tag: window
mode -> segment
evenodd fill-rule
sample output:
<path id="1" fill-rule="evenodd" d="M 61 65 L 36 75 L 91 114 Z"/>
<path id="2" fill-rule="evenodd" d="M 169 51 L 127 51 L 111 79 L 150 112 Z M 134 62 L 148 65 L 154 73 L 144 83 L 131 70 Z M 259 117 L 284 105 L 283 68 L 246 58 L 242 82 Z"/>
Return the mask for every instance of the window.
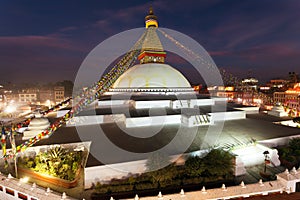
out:
<path id="1" fill-rule="evenodd" d="M 6 188 L 6 193 L 11 195 L 14 196 L 14 190 L 13 190 Z"/>
<path id="2" fill-rule="evenodd" d="M 29 199 L 28 198 L 27 195 L 20 193 L 18 193 L 18 198 L 25 200 Z"/>

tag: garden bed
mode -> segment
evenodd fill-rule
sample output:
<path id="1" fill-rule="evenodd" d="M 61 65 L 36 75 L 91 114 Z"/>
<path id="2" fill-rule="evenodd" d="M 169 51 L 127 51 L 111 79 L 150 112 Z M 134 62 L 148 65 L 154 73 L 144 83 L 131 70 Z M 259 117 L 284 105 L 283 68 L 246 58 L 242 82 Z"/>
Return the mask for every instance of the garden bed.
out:
<path id="1" fill-rule="evenodd" d="M 77 186 L 80 175 L 81 168 L 84 166 L 84 161 L 87 156 L 87 152 L 83 150 L 75 150 L 72 148 L 64 148 L 59 145 L 55 145 L 41 151 L 35 152 L 31 152 L 22 156 L 18 158 L 18 170 L 21 175 L 24 176 L 30 177 L 30 179 L 35 180 L 46 182 L 66 188 L 69 188 Z"/>
<path id="2" fill-rule="evenodd" d="M 44 182 L 52 184 L 66 188 L 72 188 L 77 186 L 80 176 L 80 167 L 76 173 L 75 178 L 74 180 L 70 181 L 59 178 L 45 174 L 39 173 L 32 170 L 20 167 L 18 167 L 18 171 L 20 176 L 25 177 L 30 177 L 31 180 L 35 180 Z"/>

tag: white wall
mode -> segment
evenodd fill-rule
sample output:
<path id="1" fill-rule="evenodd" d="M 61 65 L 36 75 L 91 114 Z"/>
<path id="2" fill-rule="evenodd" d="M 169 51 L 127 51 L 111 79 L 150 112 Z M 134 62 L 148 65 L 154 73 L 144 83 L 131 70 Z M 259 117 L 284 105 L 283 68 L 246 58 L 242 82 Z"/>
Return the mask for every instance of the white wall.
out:
<path id="1" fill-rule="evenodd" d="M 71 110 L 60 110 L 56 111 L 57 116 L 56 117 L 58 118 L 63 116 L 69 112 Z"/>
<path id="2" fill-rule="evenodd" d="M 151 100 L 153 101 L 135 101 L 135 107 L 136 109 L 151 108 L 159 108 L 170 107 L 170 102 L 172 101 L 168 100 L 163 100 L 155 101 Z"/>
<path id="3" fill-rule="evenodd" d="M 271 149 L 267 147 L 263 146 L 259 144 L 255 144 L 257 145 L 253 145 L 249 146 L 234 150 L 232 150 L 232 154 L 233 153 L 243 162 L 244 166 L 248 167 L 249 166 L 253 166 L 262 164 L 266 161 L 264 161 L 265 158 L 263 154 L 264 151 L 268 151 L 269 153 L 270 159 L 272 164 L 276 166 L 279 166 L 280 164 L 278 153 L 279 152 L 275 149 Z"/>
<path id="4" fill-rule="evenodd" d="M 135 101 L 131 100 L 105 100 L 101 101 L 98 101 L 98 106 L 101 107 L 107 107 L 121 105 L 128 105 L 133 103 Z"/>
<path id="5" fill-rule="evenodd" d="M 291 139 L 295 138 L 299 138 L 300 136 L 300 135 L 296 135 L 294 136 L 290 136 L 278 138 L 266 140 L 258 141 L 258 143 L 268 147 L 274 147 L 287 145 Z"/>
<path id="6" fill-rule="evenodd" d="M 215 104 L 215 100 L 213 99 L 192 99 L 191 102 L 191 107 L 198 106 L 206 106 L 213 105 Z"/>
<path id="7" fill-rule="evenodd" d="M 104 183 L 109 181 L 114 178 L 120 178 L 125 177 L 129 175 L 129 173 L 134 174 L 138 174 L 143 173 L 146 169 L 145 165 L 147 160 L 141 160 L 137 161 L 123 163 L 120 163 L 108 165 L 90 167 L 84 168 L 85 180 L 84 186 L 86 190 L 87 189 L 92 187 L 93 183 L 96 184 L 97 182 Z"/>
<path id="8" fill-rule="evenodd" d="M 189 108 L 190 106 L 190 100 L 174 100 L 176 101 L 172 101 L 171 104 L 170 104 L 173 109 L 184 108 Z"/>
<path id="9" fill-rule="evenodd" d="M 242 110 L 246 112 L 246 114 L 255 114 L 259 113 L 259 107 L 238 107 L 234 109 L 241 110 Z"/>
<path id="10" fill-rule="evenodd" d="M 237 156 L 235 158 L 235 165 L 234 172 L 234 176 L 240 176 L 246 174 L 246 170 L 243 160 L 242 161 L 241 157 Z"/>
<path id="11" fill-rule="evenodd" d="M 130 118 L 126 118 L 126 127 L 130 128 L 133 127 L 151 126 L 160 125 L 174 124 L 181 123 L 181 115 L 163 115 L 165 116 L 160 116 L 142 117 Z"/>
<path id="12" fill-rule="evenodd" d="M 70 127 L 75 126 L 81 126 L 97 124 L 110 123 L 121 122 L 125 123 L 125 120 L 126 118 L 124 114 L 115 114 L 113 115 L 100 115 L 86 116 L 82 116 L 74 117 L 66 123 L 66 126 Z"/>
<path id="13" fill-rule="evenodd" d="M 208 114 L 212 117 L 210 118 L 212 122 L 219 121 L 235 120 L 240 119 L 245 119 L 246 117 L 246 112 L 244 111 L 234 111 L 230 112 L 222 112 L 210 113 Z"/>
<path id="14" fill-rule="evenodd" d="M 287 193 L 296 192 L 297 183 L 300 183 L 300 169 L 296 170 L 295 166 L 292 170 L 288 171 L 288 169 L 285 171 L 279 174 L 277 174 L 277 180 L 279 180 L 285 187 L 285 189 Z"/>
<path id="15" fill-rule="evenodd" d="M 208 106 L 213 105 L 215 104 L 215 100 L 213 99 L 192 99 L 190 100 L 178 100 L 172 101 L 171 107 L 174 109 L 179 108 L 194 108 L 196 106 Z"/>

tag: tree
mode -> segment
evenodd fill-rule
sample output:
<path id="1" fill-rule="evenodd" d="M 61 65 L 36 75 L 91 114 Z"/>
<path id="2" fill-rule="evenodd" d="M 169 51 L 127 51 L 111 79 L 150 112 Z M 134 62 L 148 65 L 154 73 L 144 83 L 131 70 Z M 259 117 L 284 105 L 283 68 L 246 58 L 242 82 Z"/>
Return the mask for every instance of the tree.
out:
<path id="1" fill-rule="evenodd" d="M 300 150 L 300 138 L 295 138 L 289 141 L 289 146 L 294 152 L 298 150 Z"/>
<path id="2" fill-rule="evenodd" d="M 295 117 L 294 119 L 293 117 L 293 122 L 296 123 L 300 124 L 300 117 Z"/>
<path id="3" fill-rule="evenodd" d="M 147 170 L 149 171 L 148 174 L 151 178 L 152 179 L 152 183 L 156 183 L 158 188 L 160 188 L 161 182 L 169 180 L 171 180 L 173 176 L 173 170 L 173 165 L 170 165 L 170 159 L 168 155 L 164 153 L 159 152 L 155 152 L 151 154 L 147 160 L 146 165 Z"/>
<path id="4" fill-rule="evenodd" d="M 220 149 L 212 149 L 203 159 L 204 165 L 205 167 L 205 171 L 208 176 L 215 176 L 215 177 L 232 175 L 233 167 L 233 160 L 234 156 L 227 151 Z"/>
<path id="5" fill-rule="evenodd" d="M 198 156 L 192 156 L 188 157 L 185 163 L 185 166 L 186 172 L 189 176 L 196 177 L 200 177 L 204 171 L 205 169 L 203 159 Z"/>

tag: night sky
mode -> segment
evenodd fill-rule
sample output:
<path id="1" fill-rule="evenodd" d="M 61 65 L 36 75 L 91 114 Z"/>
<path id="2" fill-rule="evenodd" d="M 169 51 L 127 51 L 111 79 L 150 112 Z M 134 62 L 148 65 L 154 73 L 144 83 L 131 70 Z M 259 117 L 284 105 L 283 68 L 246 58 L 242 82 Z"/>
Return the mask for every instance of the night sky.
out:
<path id="1" fill-rule="evenodd" d="M 17 83 L 28 82 L 53 82 L 63 80 L 73 80 L 83 60 L 93 48 L 108 37 L 123 31 L 144 26 L 144 18 L 148 11 L 149 6 L 152 5 L 160 26 L 176 30 L 190 36 L 201 44 L 210 54 L 219 68 L 224 68 L 237 76 L 244 77 L 251 75 L 263 82 L 271 78 L 284 77 L 291 71 L 300 72 L 300 0 L 294 0 L 182 0 L 144 1 L 140 0 L 130 1 L 91 1 L 78 1 L 56 0 L 47 1 L 35 0 L 0 0 L 0 85 L 9 82 Z"/>

